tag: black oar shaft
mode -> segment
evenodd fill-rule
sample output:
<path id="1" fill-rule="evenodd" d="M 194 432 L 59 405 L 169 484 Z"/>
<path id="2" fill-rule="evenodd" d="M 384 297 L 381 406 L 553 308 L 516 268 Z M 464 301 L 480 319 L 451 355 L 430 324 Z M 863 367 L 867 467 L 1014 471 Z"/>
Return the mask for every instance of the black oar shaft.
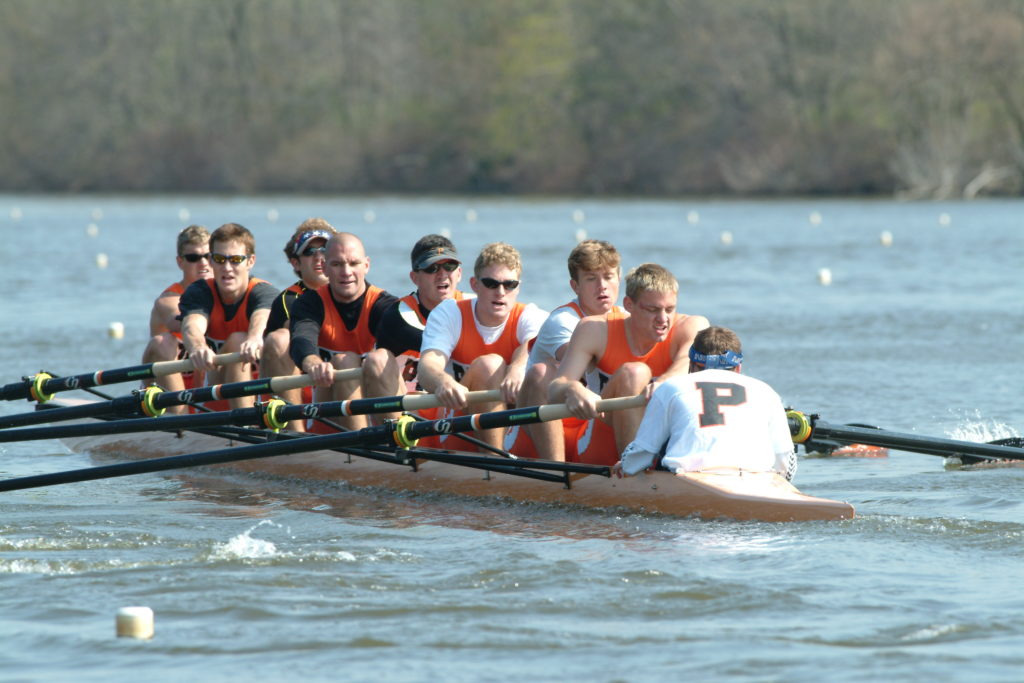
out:
<path id="1" fill-rule="evenodd" d="M 850 443 L 861 443 L 911 452 L 949 456 L 960 454 L 974 455 L 984 458 L 1024 460 L 1024 450 L 1007 446 L 1003 446 L 893 432 L 887 430 L 863 428 L 844 425 L 833 425 L 816 419 L 813 424 L 811 439 L 820 438 L 831 438 Z"/>
<path id="2" fill-rule="evenodd" d="M 13 415 L 0 417 L 0 429 L 92 417 L 110 414 L 130 415 L 137 413 L 139 402 L 135 396 L 126 396 L 107 401 L 97 402 L 74 406 L 41 410 Z M 16 438 L 11 440 L 25 440 Z"/>
<path id="3" fill-rule="evenodd" d="M 134 433 L 153 431 L 185 429 L 224 425 L 238 425 L 243 426 L 261 424 L 264 409 L 257 407 L 225 411 L 184 415 L 172 415 L 155 418 L 142 418 L 69 425 L 47 426 L 4 431 L 0 429 L 0 443 L 35 440 Z"/>
<path id="4" fill-rule="evenodd" d="M 154 378 L 193 370 L 193 362 L 189 359 L 172 361 L 163 361 L 64 377 L 46 379 L 40 382 L 38 388 L 41 395 L 48 396 L 58 392 Z M 20 382 L 12 383 L 0 388 L 0 400 L 32 399 L 35 386 L 35 378 L 26 378 Z M 241 356 L 238 352 L 215 356 L 214 363 L 220 365 L 240 362 Z"/>
<path id="5" fill-rule="evenodd" d="M 378 443 L 389 440 L 393 429 L 389 426 L 377 426 L 350 432 L 230 448 L 185 455 L 163 457 L 55 473 L 16 478 L 0 481 L 0 492 L 87 481 L 146 473 L 151 473 L 192 467 L 213 465 L 244 460 L 285 455 L 312 450 L 337 448 L 349 445 L 368 443 Z"/>

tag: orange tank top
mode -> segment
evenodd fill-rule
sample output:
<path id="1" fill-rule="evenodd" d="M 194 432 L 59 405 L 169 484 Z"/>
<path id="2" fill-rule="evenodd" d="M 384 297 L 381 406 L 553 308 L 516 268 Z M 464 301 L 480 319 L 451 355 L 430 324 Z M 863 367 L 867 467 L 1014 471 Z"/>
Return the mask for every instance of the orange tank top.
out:
<path id="1" fill-rule="evenodd" d="M 164 291 L 161 295 L 161 297 L 165 296 L 169 294 L 174 294 L 180 296 L 184 293 L 185 289 L 180 282 L 175 282 L 164 289 Z M 180 341 L 182 337 L 180 330 L 175 332 L 171 332 L 172 335 Z"/>
<path id="2" fill-rule="evenodd" d="M 657 343 L 645 354 L 638 356 L 631 352 L 626 333 L 625 324 L 628 317 L 624 312 L 616 308 L 607 313 L 608 336 L 604 353 L 597 363 L 597 368 L 604 376 L 602 384 L 624 364 L 630 362 L 645 362 L 651 370 L 652 376 L 657 377 L 666 371 L 672 363 L 671 347 L 676 325 L 682 316 L 675 314 L 672 327 L 666 339 Z"/>
<path id="3" fill-rule="evenodd" d="M 319 347 L 334 354 L 348 351 L 363 354 L 373 350 L 376 341 L 373 331 L 369 329 L 369 314 L 375 302 L 384 291 L 380 288 L 372 285 L 368 286 L 357 323 L 352 330 L 347 329 L 331 294 L 329 285 L 324 285 L 316 290 L 322 300 L 324 309 L 324 317 L 318 340 Z"/>
<path id="4" fill-rule="evenodd" d="M 214 279 L 210 278 L 205 280 L 213 295 L 213 308 L 210 312 L 206 334 L 207 338 L 215 342 L 222 343 L 227 340 L 228 336 L 235 332 L 248 332 L 249 320 L 247 308 L 249 295 L 256 285 L 266 281 L 256 278 L 250 278 L 247 288 L 239 303 L 234 316 L 229 320 L 225 319 L 225 309 Z"/>
<path id="5" fill-rule="evenodd" d="M 506 320 L 502 333 L 492 344 L 486 344 L 477 328 L 472 308 L 476 299 L 464 299 L 457 302 L 461 316 L 462 323 L 459 340 L 452 352 L 451 361 L 467 368 L 478 356 L 493 353 L 502 357 L 507 364 L 511 361 L 513 353 L 520 345 L 517 335 L 518 322 L 526 305 L 517 302 Z"/>

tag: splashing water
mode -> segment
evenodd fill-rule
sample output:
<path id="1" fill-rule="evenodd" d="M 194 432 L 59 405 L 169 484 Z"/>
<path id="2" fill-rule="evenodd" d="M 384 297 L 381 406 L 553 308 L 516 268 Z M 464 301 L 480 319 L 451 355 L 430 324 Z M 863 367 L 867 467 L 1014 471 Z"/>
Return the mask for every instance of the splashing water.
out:
<path id="1" fill-rule="evenodd" d="M 216 545 L 211 554 L 212 558 L 229 560 L 238 559 L 263 559 L 275 557 L 278 553 L 276 545 L 270 541 L 251 537 L 252 533 L 261 526 L 267 525 L 281 527 L 270 520 L 262 520 L 251 528 L 222 544 Z"/>

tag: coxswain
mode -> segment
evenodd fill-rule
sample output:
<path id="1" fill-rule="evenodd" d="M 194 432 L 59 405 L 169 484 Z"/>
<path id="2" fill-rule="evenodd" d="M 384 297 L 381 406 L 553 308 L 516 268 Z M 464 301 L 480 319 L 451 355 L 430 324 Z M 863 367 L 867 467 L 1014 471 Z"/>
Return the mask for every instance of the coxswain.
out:
<path id="1" fill-rule="evenodd" d="M 654 467 L 678 473 L 727 468 L 758 472 L 773 471 L 791 480 L 797 468 L 797 461 L 785 410 L 778 394 L 766 382 L 740 374 L 743 358 L 740 340 L 733 331 L 722 327 L 710 327 L 698 332 L 689 351 L 689 374 L 677 374 L 661 382 L 651 397 L 636 435 L 623 452 L 621 461 L 612 467 L 615 474 L 630 476 Z"/>
<path id="2" fill-rule="evenodd" d="M 323 218 L 310 218 L 300 223 L 284 246 L 285 256 L 299 279 L 276 296 L 270 310 L 264 338 L 264 346 L 260 363 L 260 375 L 266 377 L 297 375 L 299 371 L 289 354 L 290 340 L 290 319 L 295 299 L 307 290 L 315 290 L 328 283 L 324 270 L 327 240 L 338 231 Z M 291 389 L 280 392 L 280 397 L 292 405 L 303 402 L 303 389 Z M 306 431 L 303 420 L 289 421 L 289 429 L 296 431 Z"/>
<path id="3" fill-rule="evenodd" d="M 624 313 L 610 312 L 602 317 L 587 317 L 580 322 L 574 331 L 555 378 L 549 387 L 549 400 L 553 403 L 565 403 L 574 416 L 587 421 L 575 440 L 579 462 L 610 465 L 618 461 L 622 449 L 633 440 L 643 415 L 643 408 L 613 411 L 607 419 L 599 415 L 596 406 L 600 399 L 635 395 L 641 392 L 651 392 L 651 382 L 688 372 L 689 363 L 688 352 L 696 333 L 710 325 L 704 316 L 677 314 L 678 282 L 668 270 L 658 264 L 648 263 L 632 269 L 626 278 L 626 294 L 623 301 Z M 590 368 L 597 366 L 598 386 L 583 385 L 580 381 Z"/>
<path id="4" fill-rule="evenodd" d="M 528 354 L 528 342 L 536 336 L 548 314 L 535 305 L 517 302 L 523 266 L 519 252 L 509 244 L 499 242 L 486 245 L 476 259 L 470 285 L 476 295 L 475 299 L 445 300 L 431 312 L 424 330 L 417 379 L 424 390 L 435 394 L 444 408 L 452 412 L 487 412 L 515 405 L 523 382 Z M 475 404 L 470 410 L 467 400 L 468 391 L 500 389 L 504 398 L 500 402 Z M 503 430 L 492 429 L 478 432 L 476 436 L 496 450 L 502 446 Z M 475 450 L 472 446 L 459 445 L 461 450 Z"/>
<path id="5" fill-rule="evenodd" d="M 182 319 L 182 340 L 189 358 L 193 360 L 196 369 L 205 373 L 208 385 L 251 380 L 253 369 L 259 361 L 263 344 L 263 335 L 270 309 L 278 290 L 265 281 L 249 276 L 256 261 L 254 237 L 248 229 L 236 223 L 227 223 L 215 230 L 210 237 L 213 277 L 195 282 L 186 289 L 179 302 Z M 241 362 L 218 367 L 213 364 L 214 355 L 234 352 L 241 353 Z M 251 407 L 254 403 L 254 396 L 230 399 L 231 408 Z"/>
<path id="6" fill-rule="evenodd" d="M 328 239 L 325 265 L 328 284 L 316 290 L 308 290 L 295 300 L 292 313 L 290 354 L 294 364 L 314 379 L 316 401 L 357 399 L 368 395 L 365 377 L 335 382 L 334 374 L 336 370 L 362 367 L 366 354 L 374 349 L 376 341 L 375 333 L 384 312 L 398 301 L 395 297 L 365 280 L 370 268 L 370 260 L 360 239 L 352 233 L 338 232 Z M 366 416 L 358 415 L 338 419 L 346 429 L 358 429 L 367 426 Z"/>

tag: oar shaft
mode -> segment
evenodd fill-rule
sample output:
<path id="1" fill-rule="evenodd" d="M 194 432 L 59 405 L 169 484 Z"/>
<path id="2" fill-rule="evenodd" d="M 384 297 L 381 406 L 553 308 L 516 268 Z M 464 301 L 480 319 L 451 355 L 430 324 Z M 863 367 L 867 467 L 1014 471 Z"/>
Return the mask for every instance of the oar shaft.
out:
<path id="1" fill-rule="evenodd" d="M 180 415 L 170 415 L 154 418 L 144 418 L 65 425 L 34 427 L 12 430 L 0 430 L 0 443 L 47 439 L 54 439 L 89 436 L 122 434 L 181 429 L 190 429 L 223 425 L 235 425 L 244 426 L 261 424 L 263 409 L 258 407 L 216 412 Z"/>
<path id="2" fill-rule="evenodd" d="M 563 404 L 540 405 L 497 412 L 460 416 L 446 419 L 419 422 L 406 426 L 406 435 L 412 439 L 418 439 L 433 435 L 498 428 L 522 424 L 529 424 L 572 417 L 571 411 Z M 646 404 L 646 398 L 641 394 L 635 396 L 605 399 L 598 402 L 598 410 L 602 412 L 642 407 Z"/>
<path id="3" fill-rule="evenodd" d="M 276 416 L 280 421 L 288 421 L 306 418 L 327 418 L 408 411 L 439 407 L 441 403 L 434 394 L 408 394 L 398 396 L 371 398 L 309 404 L 285 406 L 278 409 Z M 500 390 L 469 391 L 467 401 L 471 404 L 500 401 L 502 397 Z"/>
<path id="4" fill-rule="evenodd" d="M 948 456 L 959 454 L 966 454 L 989 458 L 1024 460 L 1024 450 L 1011 447 L 893 432 L 887 430 L 862 428 L 844 425 L 834 425 L 818 420 L 813 423 L 811 439 L 820 438 L 831 438 L 850 443 L 861 443 L 918 453 Z"/>
<path id="5" fill-rule="evenodd" d="M 350 432 L 301 438 L 288 441 L 275 441 L 262 444 L 229 448 L 199 453 L 142 460 L 90 468 L 10 479 L 0 482 L 0 492 L 79 482 L 192 467 L 213 465 L 244 460 L 285 455 L 312 450 L 336 448 L 354 444 L 377 443 L 389 440 L 392 430 L 390 426 L 377 426 Z"/>
<path id="6" fill-rule="evenodd" d="M 39 383 L 38 390 L 42 397 L 65 391 L 153 378 L 194 370 L 192 359 L 184 359 L 173 361 L 164 361 L 57 378 L 49 378 Z M 35 388 L 35 378 L 26 378 L 20 382 L 12 383 L 0 388 L 0 400 L 31 399 Z M 240 362 L 241 353 L 229 353 L 215 356 L 213 362 L 218 365 Z"/>
<path id="7" fill-rule="evenodd" d="M 193 404 L 225 399 L 231 399 L 260 394 L 275 394 L 290 390 L 312 386 L 313 380 L 308 374 L 272 377 L 232 383 L 200 387 L 173 392 L 164 392 L 157 395 L 153 400 L 155 407 L 162 408 L 186 404 Z M 334 380 L 336 383 L 361 377 L 362 367 L 336 371 Z"/>

